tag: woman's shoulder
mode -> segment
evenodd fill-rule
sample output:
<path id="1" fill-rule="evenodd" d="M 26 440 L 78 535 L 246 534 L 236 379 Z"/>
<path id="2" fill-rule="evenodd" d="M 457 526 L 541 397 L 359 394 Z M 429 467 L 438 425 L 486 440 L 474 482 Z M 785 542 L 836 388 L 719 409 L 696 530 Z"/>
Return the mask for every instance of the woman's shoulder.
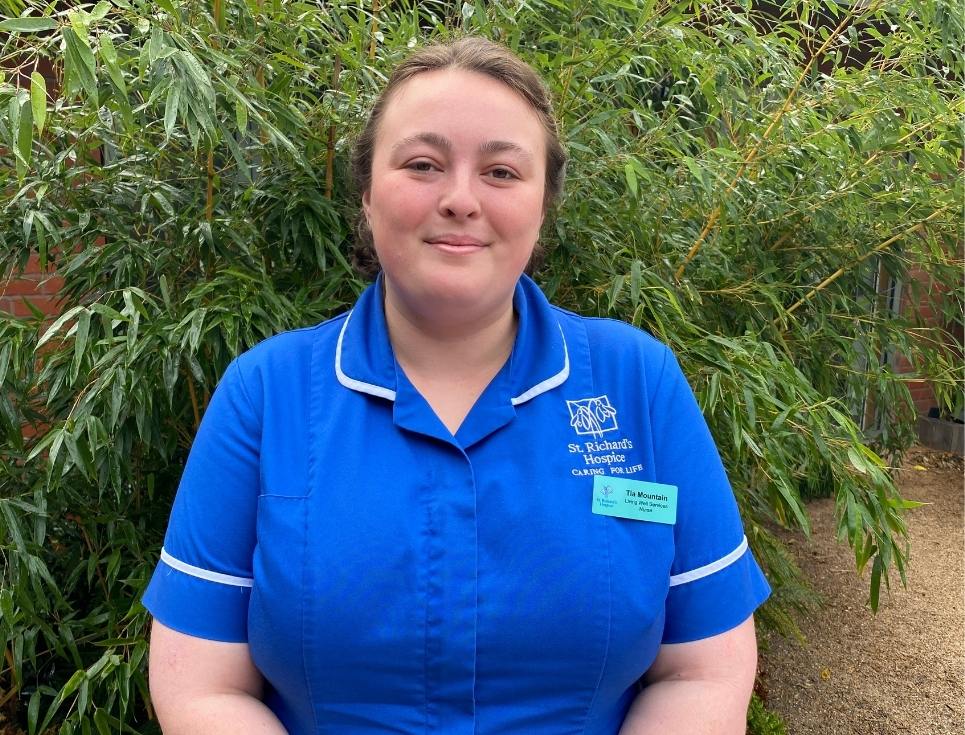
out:
<path id="1" fill-rule="evenodd" d="M 617 319 L 605 317 L 584 316 L 554 305 L 552 308 L 557 312 L 562 326 L 567 322 L 571 328 L 578 328 L 585 331 L 590 349 L 627 350 L 634 350 L 649 356 L 663 359 L 670 351 L 667 345 L 642 328 Z"/>
<path id="2" fill-rule="evenodd" d="M 245 384 L 259 384 L 263 387 L 270 385 L 295 385 L 300 381 L 308 378 L 314 357 L 320 351 L 333 351 L 347 312 L 315 325 L 280 332 L 263 340 L 237 356 L 231 363 Z"/>
<path id="3" fill-rule="evenodd" d="M 318 324 L 284 331 L 266 338 L 240 354 L 236 359 L 247 364 L 264 364 L 284 360 L 308 357 L 319 341 L 336 340 L 348 312 L 344 312 Z"/>

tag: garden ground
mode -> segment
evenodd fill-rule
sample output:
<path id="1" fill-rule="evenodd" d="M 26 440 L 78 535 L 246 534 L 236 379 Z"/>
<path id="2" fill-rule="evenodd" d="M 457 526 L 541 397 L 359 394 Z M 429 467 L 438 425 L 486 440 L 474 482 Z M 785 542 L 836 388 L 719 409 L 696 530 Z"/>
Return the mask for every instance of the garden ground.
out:
<path id="1" fill-rule="evenodd" d="M 960 735 L 965 729 L 965 678 L 963 674 L 965 623 L 963 556 L 963 459 L 918 447 L 908 454 L 898 480 L 904 498 L 928 503 L 907 515 L 911 543 L 907 589 L 895 577 L 890 594 L 883 589 L 878 613 L 874 616 L 867 607 L 868 577 L 856 579 L 853 554 L 846 545 L 834 542 L 833 499 L 819 500 L 808 505 L 814 526 L 811 540 L 788 539 L 803 570 L 824 600 L 824 606 L 801 623 L 806 645 L 774 638 L 763 642 L 761 661 L 767 705 L 786 720 L 789 735 Z"/>

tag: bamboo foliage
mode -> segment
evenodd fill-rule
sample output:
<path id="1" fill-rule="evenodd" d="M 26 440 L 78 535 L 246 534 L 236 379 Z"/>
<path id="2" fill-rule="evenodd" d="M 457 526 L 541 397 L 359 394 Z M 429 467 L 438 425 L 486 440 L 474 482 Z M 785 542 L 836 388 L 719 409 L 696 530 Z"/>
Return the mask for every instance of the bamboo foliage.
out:
<path id="1" fill-rule="evenodd" d="M 904 519 L 915 504 L 898 496 L 891 470 L 913 438 L 909 379 L 930 378 L 943 409 L 961 409 L 961 257 L 963 25 L 953 2 L 836 3 L 789 0 L 779 6 L 639 0 L 312 3 L 287 0 L 104 0 L 89 4 L 6 3 L 0 34 L 0 276 L 20 273 L 33 255 L 65 279 L 61 312 L 52 319 L 0 317 L 0 645 L 0 704 L 33 734 L 56 722 L 62 732 L 155 732 L 145 680 L 147 616 L 138 600 L 157 558 L 168 511 L 188 448 L 217 380 L 233 356 L 277 331 L 319 322 L 350 305 L 363 286 L 348 264 L 357 199 L 346 176 L 348 147 L 387 71 L 419 41 L 472 31 L 502 40 L 542 71 L 554 90 L 570 161 L 565 199 L 543 229 L 544 262 L 536 276 L 555 302 L 583 313 L 617 317 L 647 329 L 675 349 L 707 416 L 744 512 L 748 537 L 776 589 L 760 621 L 785 632 L 810 599 L 774 528 L 810 533 L 805 497 L 823 493 L 836 500 L 839 538 L 851 546 L 874 607 L 888 580 L 903 579 L 907 553 Z M 911 303 L 930 306 L 938 322 L 886 308 L 885 286 L 900 283 Z M 909 377 L 894 371 L 899 352 L 918 367 Z M 864 421 L 868 404 L 877 406 L 877 422 Z"/>

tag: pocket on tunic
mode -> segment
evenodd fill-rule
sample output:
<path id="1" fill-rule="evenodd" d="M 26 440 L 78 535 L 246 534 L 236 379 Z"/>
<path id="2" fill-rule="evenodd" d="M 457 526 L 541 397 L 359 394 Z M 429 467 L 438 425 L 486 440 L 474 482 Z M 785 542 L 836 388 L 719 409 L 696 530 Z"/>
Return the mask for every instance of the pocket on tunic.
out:
<path id="1" fill-rule="evenodd" d="M 253 586 L 249 609 L 249 646 L 254 662 L 282 700 L 296 708 L 308 698 L 305 677 L 303 632 L 306 590 L 304 578 L 307 536 L 307 498 L 276 495 L 261 495 L 258 500 L 257 541 L 253 558 Z"/>

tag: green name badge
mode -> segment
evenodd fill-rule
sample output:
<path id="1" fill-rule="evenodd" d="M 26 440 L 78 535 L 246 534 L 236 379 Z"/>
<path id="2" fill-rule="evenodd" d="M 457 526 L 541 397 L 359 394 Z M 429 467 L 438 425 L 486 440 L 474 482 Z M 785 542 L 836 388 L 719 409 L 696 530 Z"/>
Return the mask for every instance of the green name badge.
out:
<path id="1" fill-rule="evenodd" d="M 677 498 L 678 490 L 676 486 L 640 481 L 608 476 L 596 475 L 594 479 L 592 505 L 592 512 L 602 515 L 674 525 L 676 520 Z"/>

